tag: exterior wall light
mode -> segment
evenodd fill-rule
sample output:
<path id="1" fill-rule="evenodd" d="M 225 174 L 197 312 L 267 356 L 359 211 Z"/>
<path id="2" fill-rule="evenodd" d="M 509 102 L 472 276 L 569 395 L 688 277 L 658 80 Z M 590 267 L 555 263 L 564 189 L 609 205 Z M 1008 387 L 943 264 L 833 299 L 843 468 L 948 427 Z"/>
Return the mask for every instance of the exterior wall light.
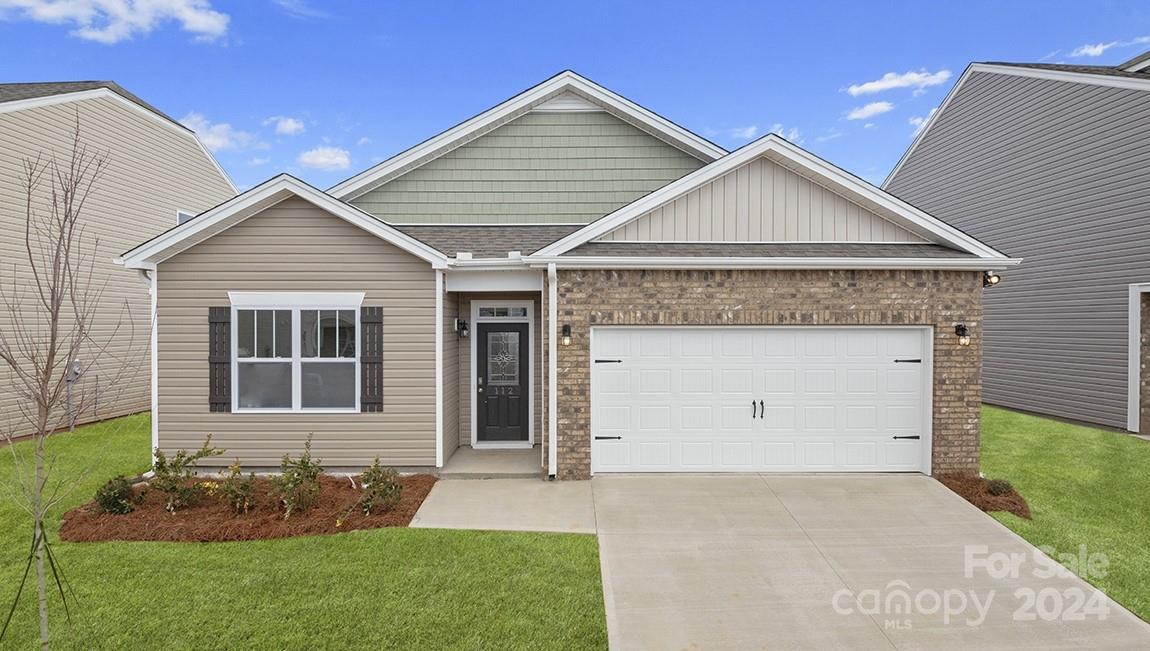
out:
<path id="1" fill-rule="evenodd" d="M 969 346 L 971 342 L 971 338 L 967 326 L 964 324 L 957 324 L 955 327 L 955 334 L 958 338 L 959 345 L 964 346 Z"/>
<path id="2" fill-rule="evenodd" d="M 459 338 L 467 338 L 469 335 L 469 325 L 466 320 L 457 318 L 455 322 L 455 327 L 458 334 Z"/>
<path id="3" fill-rule="evenodd" d="M 562 325 L 561 338 L 562 345 L 570 345 L 571 341 L 571 336 L 572 330 L 569 324 Z"/>
<path id="4" fill-rule="evenodd" d="M 990 271 L 985 271 L 983 279 L 983 287 L 991 287 L 996 285 L 1001 282 L 1001 277 L 997 274 Z"/>

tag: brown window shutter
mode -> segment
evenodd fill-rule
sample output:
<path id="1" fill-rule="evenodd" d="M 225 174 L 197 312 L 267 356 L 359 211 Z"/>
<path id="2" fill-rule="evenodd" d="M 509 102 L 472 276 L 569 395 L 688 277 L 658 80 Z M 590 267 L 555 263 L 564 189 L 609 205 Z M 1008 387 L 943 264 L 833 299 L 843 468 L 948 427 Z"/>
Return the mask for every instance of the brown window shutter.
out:
<path id="1" fill-rule="evenodd" d="M 211 412 L 231 412 L 231 307 L 210 307 L 208 316 L 209 326 L 209 406 Z"/>
<path id="2" fill-rule="evenodd" d="M 360 307 L 360 326 L 361 344 L 360 359 L 361 373 L 360 404 L 361 412 L 381 412 L 383 407 L 383 311 L 381 307 Z"/>

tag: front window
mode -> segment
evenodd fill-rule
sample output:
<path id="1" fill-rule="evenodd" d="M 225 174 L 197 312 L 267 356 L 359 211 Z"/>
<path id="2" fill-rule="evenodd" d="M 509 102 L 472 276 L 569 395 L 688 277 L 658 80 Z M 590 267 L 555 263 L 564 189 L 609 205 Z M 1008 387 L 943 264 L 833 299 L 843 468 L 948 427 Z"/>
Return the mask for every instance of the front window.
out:
<path id="1" fill-rule="evenodd" d="M 359 369 L 358 306 L 317 307 L 307 305 L 245 306 L 233 304 L 235 381 L 234 394 L 236 411 L 357 411 Z"/>

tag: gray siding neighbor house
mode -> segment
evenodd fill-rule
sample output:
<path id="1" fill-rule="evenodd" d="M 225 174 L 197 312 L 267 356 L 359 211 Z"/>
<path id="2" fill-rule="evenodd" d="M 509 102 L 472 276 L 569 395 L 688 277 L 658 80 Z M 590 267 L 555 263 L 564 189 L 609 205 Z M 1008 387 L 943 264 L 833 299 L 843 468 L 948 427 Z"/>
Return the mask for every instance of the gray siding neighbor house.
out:
<path id="1" fill-rule="evenodd" d="M 1150 54 L 1116 66 L 995 63 L 972 63 L 883 185 L 883 189 L 1015 257 L 1026 259 L 1026 264 L 1010 271 L 985 297 L 984 398 L 989 403 L 1135 431 L 1139 430 L 1140 374 L 1140 285 L 1150 279 Z"/>

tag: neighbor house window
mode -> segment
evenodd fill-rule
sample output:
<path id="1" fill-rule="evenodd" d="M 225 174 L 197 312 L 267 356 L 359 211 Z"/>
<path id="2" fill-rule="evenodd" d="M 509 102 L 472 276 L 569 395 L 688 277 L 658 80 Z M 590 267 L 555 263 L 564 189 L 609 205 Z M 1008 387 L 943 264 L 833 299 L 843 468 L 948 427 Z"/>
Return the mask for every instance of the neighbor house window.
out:
<path id="1" fill-rule="evenodd" d="M 247 305 L 233 297 L 234 325 L 235 411 L 357 411 L 359 391 L 359 301 L 363 294 L 344 294 L 324 296 L 318 295 L 305 303 L 311 294 L 294 295 L 298 303 L 271 304 L 278 300 L 289 301 L 291 294 L 278 298 L 276 294 L 242 295 L 249 303 L 268 303 L 268 305 Z"/>

